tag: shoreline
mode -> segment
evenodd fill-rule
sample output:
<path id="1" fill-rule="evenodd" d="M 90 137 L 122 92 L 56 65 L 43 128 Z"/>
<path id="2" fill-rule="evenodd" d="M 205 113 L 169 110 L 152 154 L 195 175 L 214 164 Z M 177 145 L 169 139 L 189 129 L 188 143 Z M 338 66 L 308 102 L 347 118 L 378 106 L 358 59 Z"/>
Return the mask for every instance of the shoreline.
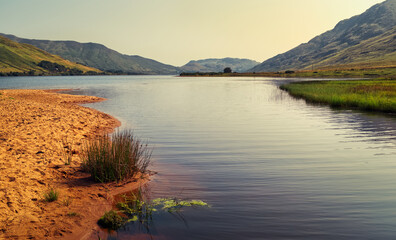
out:
<path id="1" fill-rule="evenodd" d="M 100 216 L 107 210 L 111 209 L 113 196 L 123 189 L 127 191 L 137 188 L 148 181 L 148 177 L 121 183 L 96 183 L 89 178 L 89 174 L 81 171 L 80 164 L 79 151 L 85 140 L 100 134 L 113 132 L 121 123 L 112 116 L 78 104 L 98 102 L 106 99 L 95 97 L 64 94 L 57 93 L 62 90 L 0 90 L 0 238 L 21 239 L 89 239 L 95 238 L 99 228 L 96 223 Z M 54 202 L 43 202 L 43 195 L 50 187 L 59 191 L 59 199 Z M 65 164 L 64 153 L 66 148 L 72 150 L 72 160 L 70 165 Z"/>

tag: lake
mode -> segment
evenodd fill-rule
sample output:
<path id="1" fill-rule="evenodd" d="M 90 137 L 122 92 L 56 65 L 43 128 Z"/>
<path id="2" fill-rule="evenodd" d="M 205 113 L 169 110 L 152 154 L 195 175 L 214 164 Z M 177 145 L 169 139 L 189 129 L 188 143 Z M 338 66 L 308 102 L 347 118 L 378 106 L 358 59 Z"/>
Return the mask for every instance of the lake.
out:
<path id="1" fill-rule="evenodd" d="M 81 77 L 34 77 L 0 78 L 0 89 L 5 88 L 73 88 L 72 93 L 105 97 L 108 101 L 85 105 L 113 115 L 122 122 L 121 128 L 132 128 L 137 136 L 147 141 L 153 148 L 153 165 L 151 169 L 158 172 L 145 189 L 147 197 L 176 197 L 182 199 L 200 199 L 210 204 L 210 208 L 187 208 L 179 214 L 155 213 L 151 225 L 143 227 L 131 222 L 124 230 L 112 235 L 111 239 L 130 239 L 133 235 L 143 239 L 319 239 L 396 239 L 396 117 L 391 115 L 332 109 L 326 106 L 312 105 L 293 98 L 277 88 L 283 81 L 297 81 L 292 79 L 252 78 L 184 78 L 169 76 L 85 76 Z"/>

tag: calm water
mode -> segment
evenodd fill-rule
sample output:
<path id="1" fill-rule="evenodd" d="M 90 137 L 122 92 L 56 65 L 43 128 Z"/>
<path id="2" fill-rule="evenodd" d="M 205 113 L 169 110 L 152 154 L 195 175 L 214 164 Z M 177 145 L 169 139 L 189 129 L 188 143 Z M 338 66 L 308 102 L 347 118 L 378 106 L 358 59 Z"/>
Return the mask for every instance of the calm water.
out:
<path id="1" fill-rule="evenodd" d="M 151 198 L 167 196 L 189 199 L 202 199 L 210 204 L 212 208 L 186 209 L 181 216 L 159 213 L 154 215 L 149 230 L 151 235 L 141 235 L 148 230 L 132 223 L 113 237 L 120 239 L 130 239 L 136 232 L 143 239 L 361 239 L 396 239 L 396 118 L 391 116 L 343 110 L 333 110 L 327 107 L 308 105 L 303 101 L 294 99 L 278 89 L 276 85 L 285 80 L 264 78 L 186 78 L 155 76 L 122 76 L 102 77 L 68 77 L 0 78 L 0 88 L 80 88 L 72 93 L 106 97 L 108 101 L 88 105 L 121 119 L 123 128 L 133 128 L 136 134 L 154 146 L 153 169 L 159 172 L 146 188 Z"/>

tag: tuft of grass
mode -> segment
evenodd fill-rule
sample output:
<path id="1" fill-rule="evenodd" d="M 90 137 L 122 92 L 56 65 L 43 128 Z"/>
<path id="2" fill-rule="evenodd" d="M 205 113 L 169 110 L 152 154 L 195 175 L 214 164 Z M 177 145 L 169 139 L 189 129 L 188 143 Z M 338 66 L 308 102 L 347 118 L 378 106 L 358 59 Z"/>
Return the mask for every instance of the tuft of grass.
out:
<path id="1" fill-rule="evenodd" d="M 72 161 L 73 151 L 74 153 L 73 146 L 73 142 L 69 142 L 66 136 L 62 141 L 60 145 L 60 146 L 62 153 L 65 164 L 66 165 L 70 165 Z"/>
<path id="2" fill-rule="evenodd" d="M 69 212 L 68 211 L 67 216 L 71 217 L 75 217 L 80 215 L 79 214 L 75 212 Z"/>
<path id="3" fill-rule="evenodd" d="M 122 227 L 125 223 L 125 219 L 121 216 L 114 210 L 111 210 L 107 212 L 98 220 L 98 223 L 101 227 L 106 228 L 113 230 L 116 230 Z"/>
<path id="4" fill-rule="evenodd" d="M 309 102 L 327 104 L 333 107 L 359 109 L 359 110 L 385 112 L 392 113 L 396 113 L 396 80 L 346 80 L 342 81 L 315 81 L 291 83 L 283 85 L 280 88 L 287 91 L 293 96 L 298 98 L 302 98 Z"/>
<path id="5" fill-rule="evenodd" d="M 57 200 L 59 195 L 59 193 L 56 189 L 52 188 L 49 188 L 44 194 L 44 201 L 48 202 L 52 202 Z"/>
<path id="6" fill-rule="evenodd" d="M 62 202 L 63 205 L 66 206 L 70 206 L 72 201 L 68 196 L 67 198 L 65 198 Z"/>
<path id="7" fill-rule="evenodd" d="M 65 165 L 70 165 L 73 159 L 73 154 L 75 151 L 73 148 L 73 142 L 70 142 L 66 136 L 65 138 L 63 138 L 61 143 L 60 146 L 62 152 L 63 158 L 64 162 L 65 160 Z"/>
<path id="8" fill-rule="evenodd" d="M 102 135 L 86 142 L 86 143 L 82 150 L 83 168 L 90 173 L 92 177 L 95 181 L 102 182 L 120 181 L 126 179 L 134 177 L 139 173 L 145 173 L 150 163 L 152 150 L 148 146 L 147 144 L 143 143 L 133 135 L 132 130 L 116 131 L 112 136 L 106 135 Z"/>

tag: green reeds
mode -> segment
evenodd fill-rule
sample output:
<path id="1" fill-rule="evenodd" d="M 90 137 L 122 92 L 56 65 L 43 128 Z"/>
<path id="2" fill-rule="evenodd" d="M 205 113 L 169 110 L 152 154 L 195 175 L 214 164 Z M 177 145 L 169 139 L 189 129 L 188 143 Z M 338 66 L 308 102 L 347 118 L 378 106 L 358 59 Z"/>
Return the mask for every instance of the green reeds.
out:
<path id="1" fill-rule="evenodd" d="M 395 113 L 396 111 L 396 80 L 350 80 L 346 81 L 317 81 L 293 83 L 282 85 L 280 88 L 289 92 L 293 97 L 302 98 L 309 102 L 327 104 L 333 107 L 349 108 L 370 111 L 386 112 Z"/>
<path id="2" fill-rule="evenodd" d="M 133 136 L 132 130 L 116 131 L 112 136 L 106 135 L 102 135 L 94 139 L 87 141 L 82 151 L 83 167 L 87 172 L 89 172 L 95 181 L 102 182 L 120 181 L 126 179 L 134 177 L 139 173 L 145 173 L 150 162 L 152 150 L 145 143 Z"/>

